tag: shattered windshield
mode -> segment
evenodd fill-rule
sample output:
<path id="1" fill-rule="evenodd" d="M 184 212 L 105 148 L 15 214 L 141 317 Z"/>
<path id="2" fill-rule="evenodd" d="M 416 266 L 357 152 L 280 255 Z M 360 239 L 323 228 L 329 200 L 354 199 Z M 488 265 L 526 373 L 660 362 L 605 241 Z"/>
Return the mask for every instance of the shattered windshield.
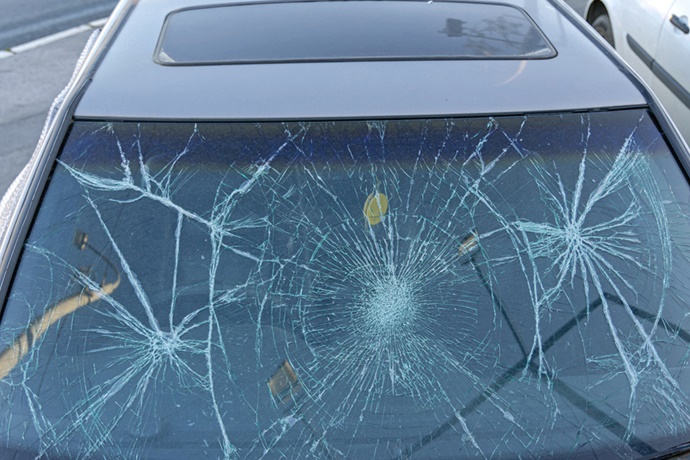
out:
<path id="1" fill-rule="evenodd" d="M 459 119 L 266 123 L 75 123 L 59 158 L 27 242 L 4 309 L 0 331 L 0 453 L 33 458 L 405 458 L 628 457 L 647 455 L 687 440 L 690 433 L 688 298 L 690 189 L 674 157 L 645 109 L 612 112 Z"/>

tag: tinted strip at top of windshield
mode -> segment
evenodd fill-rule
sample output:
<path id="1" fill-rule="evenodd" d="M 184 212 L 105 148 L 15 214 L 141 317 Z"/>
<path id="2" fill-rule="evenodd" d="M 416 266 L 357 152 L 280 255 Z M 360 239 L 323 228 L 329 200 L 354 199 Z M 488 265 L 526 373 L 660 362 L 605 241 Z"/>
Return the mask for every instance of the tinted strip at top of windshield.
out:
<path id="1" fill-rule="evenodd" d="M 185 65 L 385 60 L 512 59 L 540 59 L 554 57 L 557 53 L 546 38 L 524 11 L 510 5 L 454 2 L 386 1 L 257 3 L 180 10 L 168 16 L 155 54 L 155 62 L 166 65 Z"/>

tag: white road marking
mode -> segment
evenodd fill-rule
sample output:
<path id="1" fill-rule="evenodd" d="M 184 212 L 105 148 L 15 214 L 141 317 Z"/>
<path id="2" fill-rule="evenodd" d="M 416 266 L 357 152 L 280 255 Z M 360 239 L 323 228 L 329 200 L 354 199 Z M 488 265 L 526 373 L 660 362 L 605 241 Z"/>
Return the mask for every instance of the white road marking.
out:
<path id="1" fill-rule="evenodd" d="M 0 50 L 0 59 L 8 58 L 17 54 L 32 50 L 51 43 L 85 32 L 100 28 L 106 23 L 108 18 L 104 18 L 92 21 L 86 24 L 78 26 L 53 34 L 34 40 L 18 45 L 7 50 Z"/>

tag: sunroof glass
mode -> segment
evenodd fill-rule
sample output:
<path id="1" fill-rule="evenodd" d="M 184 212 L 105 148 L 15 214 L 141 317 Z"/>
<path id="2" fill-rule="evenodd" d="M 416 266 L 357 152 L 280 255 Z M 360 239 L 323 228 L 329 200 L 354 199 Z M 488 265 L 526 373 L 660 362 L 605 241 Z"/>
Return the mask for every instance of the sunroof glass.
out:
<path id="1" fill-rule="evenodd" d="M 556 53 L 543 34 L 522 10 L 508 5 L 453 2 L 384 1 L 336 1 L 328 2 L 263 3 L 189 9 L 175 12 L 167 18 L 155 57 L 157 63 L 172 65 L 372 60 L 479 59 L 533 59 L 554 57 Z"/>

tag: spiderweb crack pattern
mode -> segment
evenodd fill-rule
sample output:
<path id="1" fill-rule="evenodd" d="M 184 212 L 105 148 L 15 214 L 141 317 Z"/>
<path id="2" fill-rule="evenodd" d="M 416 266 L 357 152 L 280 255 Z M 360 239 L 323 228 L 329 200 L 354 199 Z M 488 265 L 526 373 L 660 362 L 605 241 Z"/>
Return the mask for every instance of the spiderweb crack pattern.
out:
<path id="1" fill-rule="evenodd" d="M 205 434 L 188 442 L 212 457 L 396 457 L 422 448 L 422 456 L 461 454 L 482 457 L 543 452 L 595 452 L 613 442 L 627 456 L 648 435 L 655 410 L 670 414 L 653 429 L 671 436 L 687 431 L 690 415 L 685 391 L 687 354 L 681 350 L 684 290 L 672 273 L 687 252 L 669 224 L 682 223 L 648 151 L 659 148 L 644 131 L 650 119 L 641 115 L 624 136 L 603 136 L 598 116 L 494 118 L 473 120 L 387 121 L 163 127 L 156 125 L 99 124 L 80 135 L 98 139 L 116 159 L 115 166 L 92 166 L 79 143 L 60 159 L 56 174 L 79 203 L 68 215 L 101 241 L 95 267 L 111 264 L 122 279 L 121 286 L 106 290 L 110 268 L 102 279 L 54 242 L 74 227 L 39 224 L 27 247 L 27 259 L 43 260 L 44 277 L 52 287 L 40 296 L 14 292 L 8 306 L 44 314 L 76 288 L 94 298 L 30 343 L 30 349 L 0 386 L 7 404 L 23 400 L 28 416 L 7 423 L 7 439 L 15 438 L 14 424 L 38 440 L 38 455 L 116 456 L 143 457 L 161 447 L 156 440 L 180 419 Z M 543 123 L 564 126 L 578 119 L 573 151 L 553 156 L 552 137 L 535 140 Z M 283 359 L 296 374 L 288 393 L 277 397 L 265 385 Z M 83 363 L 52 349 L 64 328 L 78 341 Z M 43 390 L 41 366 L 56 374 L 56 390 Z M 593 398 L 597 413 L 576 406 L 582 395 Z M 33 318 L 5 333 L 21 332 Z M 611 417 L 609 427 L 597 423 L 597 417 Z M 73 388 L 55 397 L 60 386 Z M 54 406 L 69 407 L 56 416 Z"/>

